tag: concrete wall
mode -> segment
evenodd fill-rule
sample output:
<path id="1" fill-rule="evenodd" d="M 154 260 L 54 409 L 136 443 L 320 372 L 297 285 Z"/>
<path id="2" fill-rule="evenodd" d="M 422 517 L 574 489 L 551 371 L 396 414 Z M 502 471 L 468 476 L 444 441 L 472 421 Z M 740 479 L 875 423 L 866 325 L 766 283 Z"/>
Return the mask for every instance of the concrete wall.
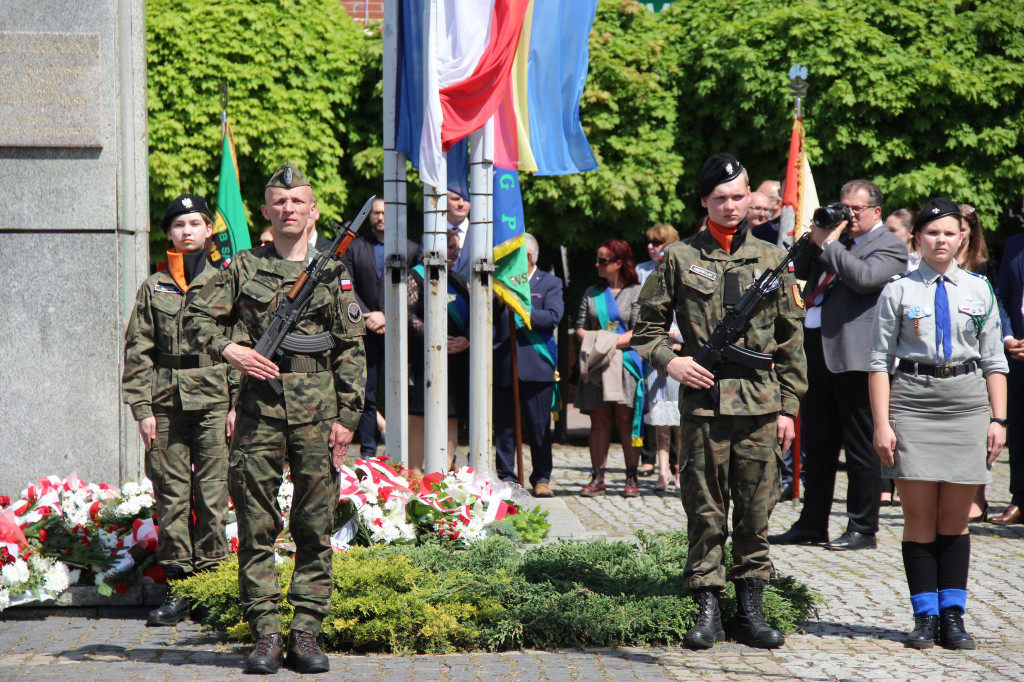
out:
<path id="1" fill-rule="evenodd" d="M 144 0 L 34 0 L 30 2 L 0 2 L 0 184 L 0 448 L 0 493 L 13 494 L 42 475 L 76 473 L 84 479 L 115 483 L 141 474 L 142 451 L 134 421 L 119 399 L 123 335 L 138 286 L 148 273 L 148 242 Z M 25 48 L 34 41 L 46 46 L 64 40 L 89 46 L 90 55 L 65 61 L 50 48 Z M 61 68 L 66 63 L 87 65 L 76 71 Z M 50 122 L 44 127 L 32 122 L 37 115 Z M 26 126 L 20 136 L 12 125 Z M 41 143 L 28 132 L 46 137 Z"/>

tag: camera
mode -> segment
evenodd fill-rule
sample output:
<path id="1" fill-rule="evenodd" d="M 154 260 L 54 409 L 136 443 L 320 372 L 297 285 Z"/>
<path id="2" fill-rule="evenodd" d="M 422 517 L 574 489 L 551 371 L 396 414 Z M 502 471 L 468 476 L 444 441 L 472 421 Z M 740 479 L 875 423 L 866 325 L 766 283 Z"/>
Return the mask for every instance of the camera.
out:
<path id="1" fill-rule="evenodd" d="M 849 208 L 841 203 L 837 202 L 826 206 L 817 208 L 813 213 L 812 220 L 813 224 L 819 228 L 825 229 L 833 227 L 844 220 L 848 222 L 852 220 L 852 217 Z"/>

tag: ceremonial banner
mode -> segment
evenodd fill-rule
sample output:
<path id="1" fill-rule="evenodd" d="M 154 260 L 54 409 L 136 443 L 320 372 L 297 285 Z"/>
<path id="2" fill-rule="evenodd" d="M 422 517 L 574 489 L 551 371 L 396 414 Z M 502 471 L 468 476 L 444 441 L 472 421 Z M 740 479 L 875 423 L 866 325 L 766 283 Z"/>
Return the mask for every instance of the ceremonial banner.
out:
<path id="1" fill-rule="evenodd" d="M 211 259 L 218 267 L 226 268 L 235 254 L 252 246 L 241 195 L 236 154 L 230 125 L 225 118 L 223 124 L 224 133 L 223 137 L 222 158 L 213 233 L 213 247 L 211 251 Z"/>
<path id="2" fill-rule="evenodd" d="M 529 329 L 531 306 L 527 258 L 524 237 L 525 233 L 524 214 L 519 180 L 517 171 L 495 166 L 494 172 L 493 205 L 494 209 L 493 226 L 494 293 L 522 319 Z"/>

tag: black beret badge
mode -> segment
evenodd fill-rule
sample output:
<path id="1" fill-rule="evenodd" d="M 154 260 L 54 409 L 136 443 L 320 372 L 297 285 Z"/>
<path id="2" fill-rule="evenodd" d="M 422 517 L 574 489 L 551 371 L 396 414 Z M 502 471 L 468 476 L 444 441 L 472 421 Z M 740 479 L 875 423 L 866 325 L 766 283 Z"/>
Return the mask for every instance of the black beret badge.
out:
<path id="1" fill-rule="evenodd" d="M 348 305 L 347 310 L 347 317 L 351 323 L 358 323 L 362 317 L 362 313 L 360 308 L 357 303 L 353 302 Z"/>

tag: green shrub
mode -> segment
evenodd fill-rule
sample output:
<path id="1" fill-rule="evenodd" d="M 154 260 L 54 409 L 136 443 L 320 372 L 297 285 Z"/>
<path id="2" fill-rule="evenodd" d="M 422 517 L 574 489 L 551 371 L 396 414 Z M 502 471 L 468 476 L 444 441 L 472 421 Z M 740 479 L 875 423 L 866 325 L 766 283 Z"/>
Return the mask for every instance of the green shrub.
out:
<path id="1" fill-rule="evenodd" d="M 490 537 L 456 552 L 438 545 L 358 547 L 335 557 L 331 614 L 322 625 L 321 644 L 330 651 L 441 652 L 481 649 L 541 648 L 632 645 L 675 645 L 693 624 L 698 610 L 693 598 L 682 588 L 682 571 L 687 549 L 683 533 L 639 533 L 637 546 L 626 542 L 570 542 L 531 548 L 520 554 L 520 547 L 507 537 Z M 237 563 L 233 558 L 214 571 L 174 584 L 175 593 L 208 604 L 212 613 L 206 624 L 237 639 L 248 635 L 238 602 Z M 791 577 L 778 577 L 765 589 L 765 618 L 771 625 L 789 633 L 813 613 L 822 599 Z M 723 615 L 728 626 L 735 614 L 735 592 L 730 584 L 722 594 Z M 283 593 L 290 578 L 291 562 L 278 565 Z M 286 631 L 291 619 L 291 607 L 281 600 L 282 623 Z"/>

